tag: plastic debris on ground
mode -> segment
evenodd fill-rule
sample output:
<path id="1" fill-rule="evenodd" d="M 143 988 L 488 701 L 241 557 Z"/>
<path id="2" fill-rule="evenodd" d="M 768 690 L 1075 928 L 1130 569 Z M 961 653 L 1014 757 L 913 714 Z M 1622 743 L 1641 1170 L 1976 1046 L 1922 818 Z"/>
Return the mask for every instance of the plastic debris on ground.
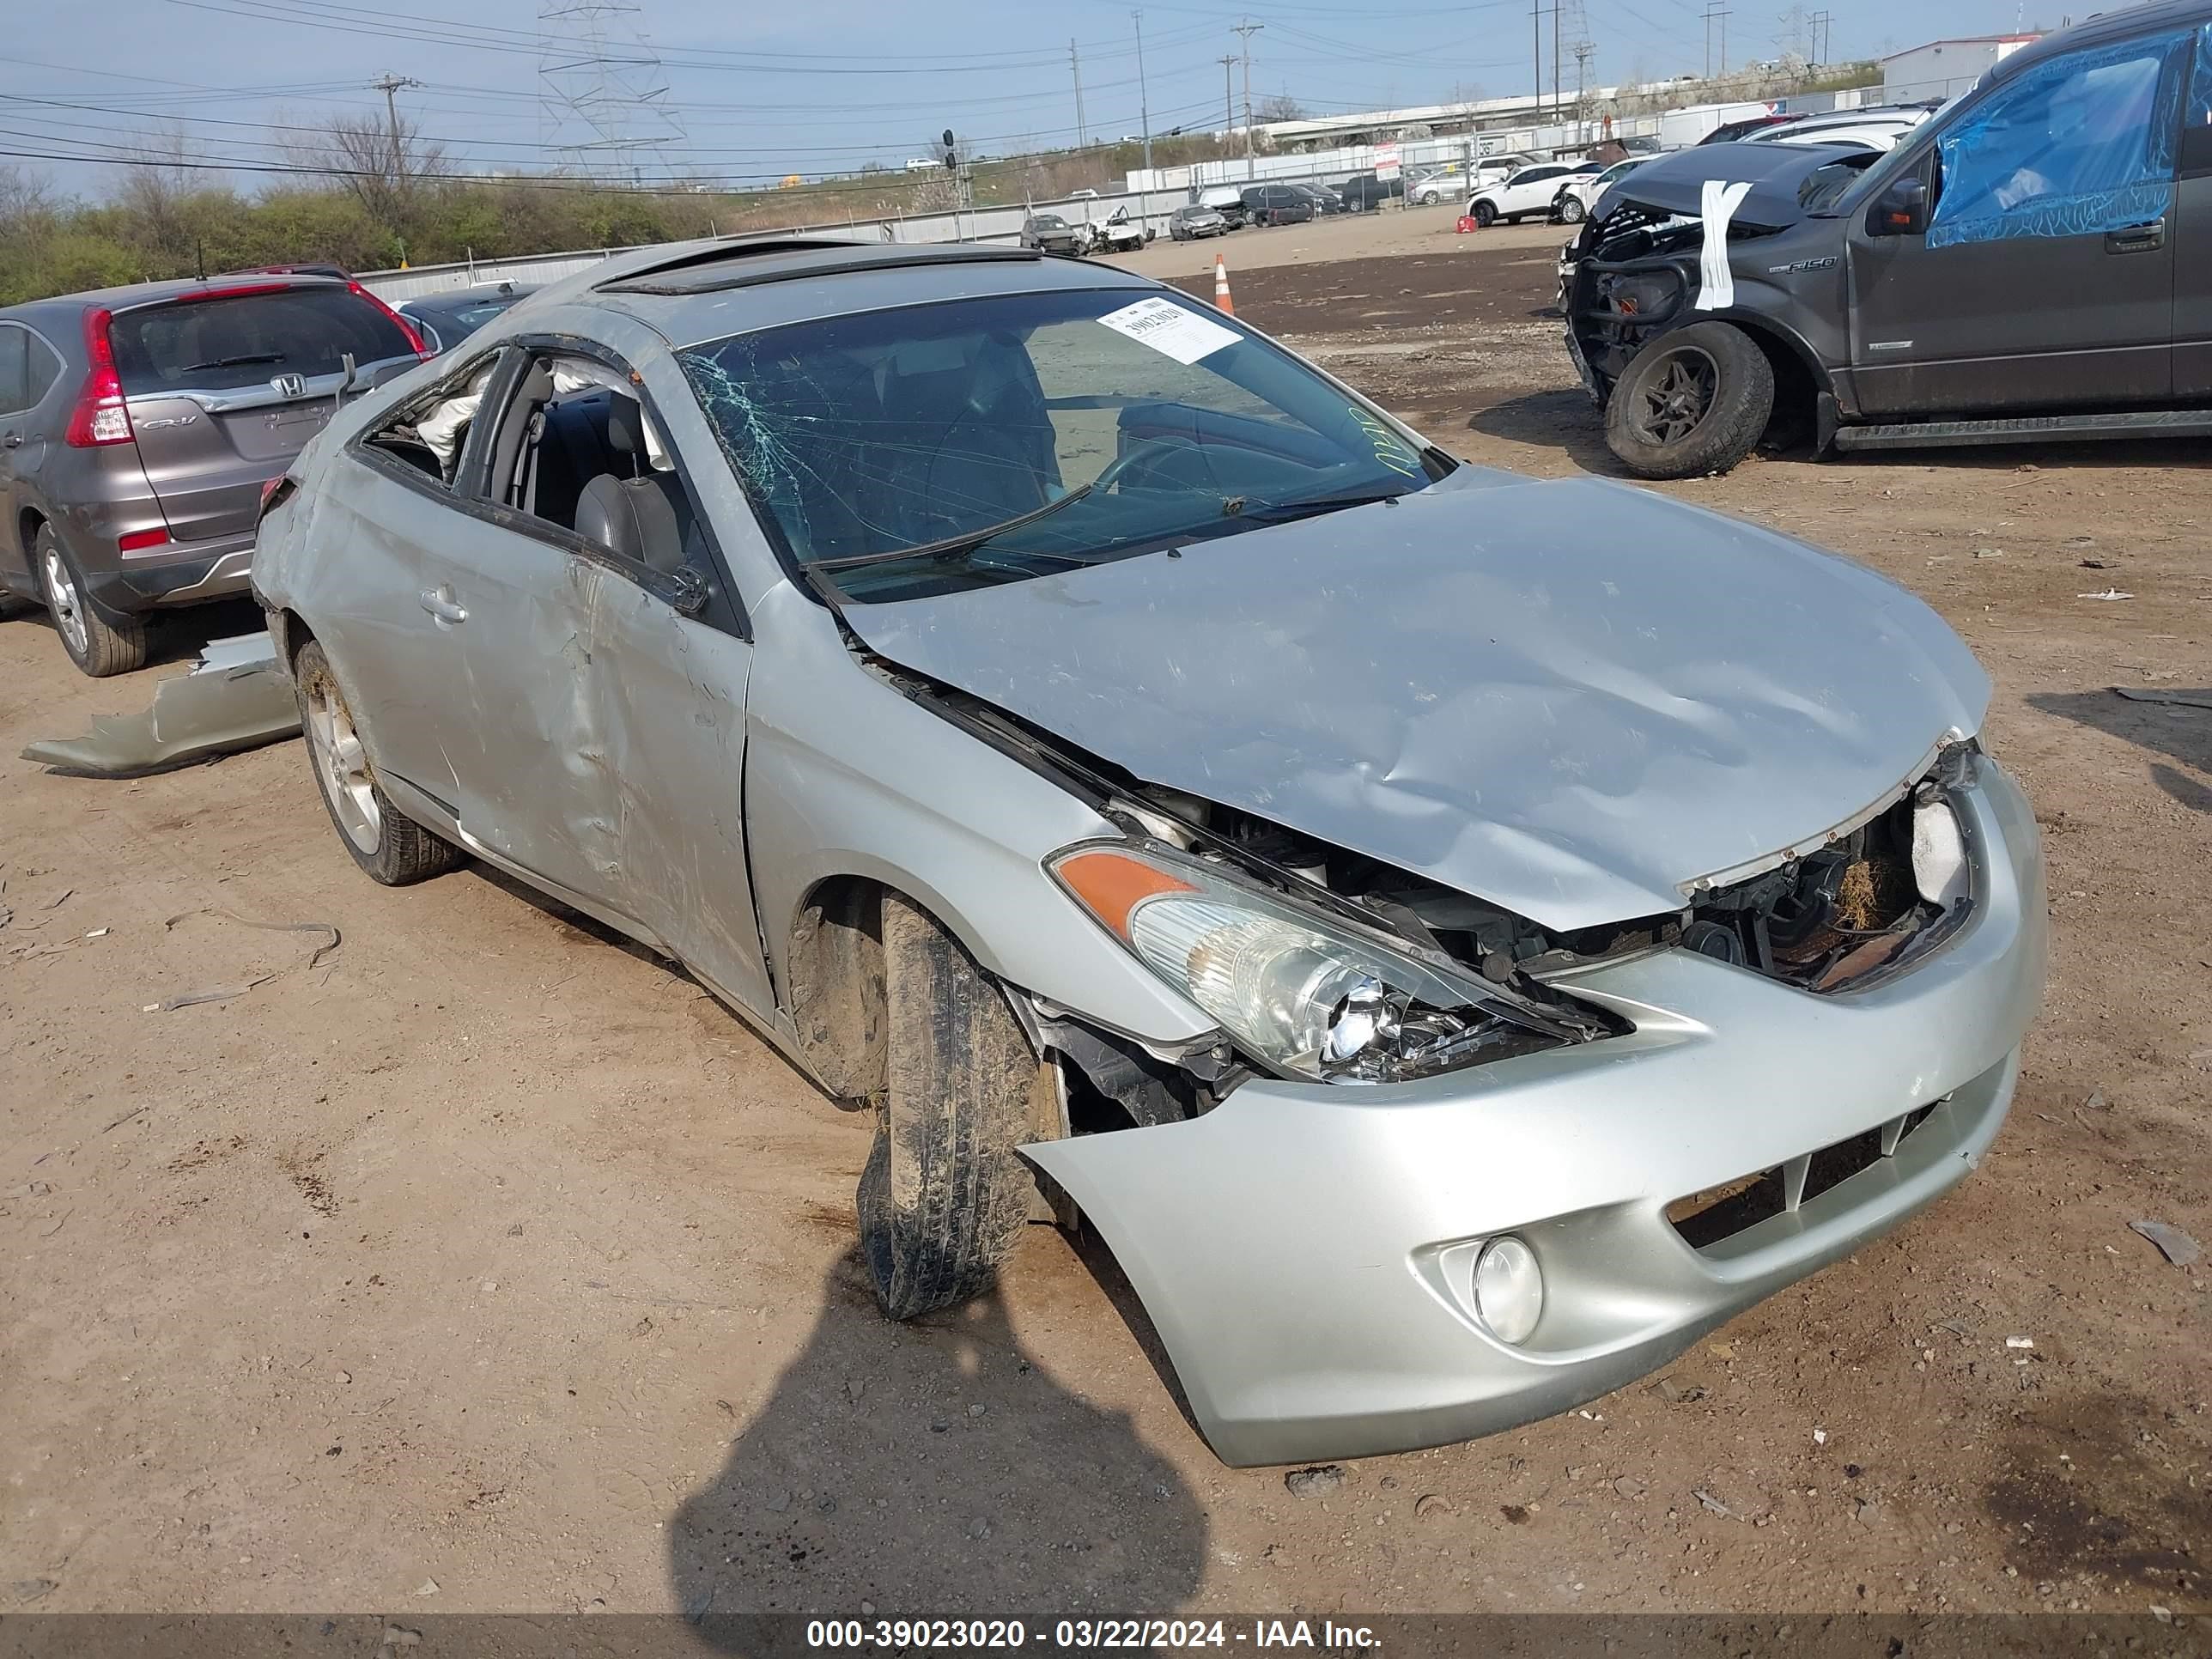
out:
<path id="1" fill-rule="evenodd" d="M 290 684 L 276 662 L 273 641 L 264 632 L 210 641 L 192 671 L 158 683 L 150 705 L 136 714 L 98 718 L 82 738 L 35 741 L 21 750 L 22 757 L 71 774 L 106 777 L 138 777 L 283 739 L 300 731 L 297 707 Z"/>
<path id="2" fill-rule="evenodd" d="M 2128 1223 L 2130 1229 L 2154 1244 L 2172 1265 L 2185 1267 L 2196 1262 L 2203 1254 L 2200 1245 L 2190 1234 L 2176 1227 L 2156 1220 L 2139 1219 Z"/>

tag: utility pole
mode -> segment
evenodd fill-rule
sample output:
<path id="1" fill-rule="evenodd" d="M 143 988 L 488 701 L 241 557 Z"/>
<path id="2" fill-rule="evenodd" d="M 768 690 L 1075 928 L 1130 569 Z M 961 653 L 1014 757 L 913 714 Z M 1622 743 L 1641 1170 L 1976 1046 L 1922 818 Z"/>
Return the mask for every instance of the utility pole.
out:
<path id="1" fill-rule="evenodd" d="M 370 89 L 384 92 L 387 101 L 391 181 L 396 188 L 404 176 L 404 159 L 396 105 L 396 93 L 400 89 L 419 88 L 423 84 L 414 78 L 388 74 L 370 83 Z"/>
<path id="2" fill-rule="evenodd" d="M 1532 34 L 1534 90 L 1534 119 L 1540 124 L 1542 112 L 1541 0 L 1532 0 Z"/>
<path id="3" fill-rule="evenodd" d="M 1586 96 L 1588 67 L 1595 51 L 1595 43 L 1587 40 L 1576 42 L 1571 50 L 1577 60 L 1577 120 L 1583 118 L 1583 106 Z"/>
<path id="4" fill-rule="evenodd" d="M 1718 76 L 1724 77 L 1727 72 L 1726 18 L 1732 14 L 1721 0 L 1707 0 L 1704 18 L 1706 27 L 1706 79 L 1714 80 L 1716 75 L 1714 46 L 1715 25 L 1718 26 L 1719 51 L 1718 55 Z"/>
<path id="5" fill-rule="evenodd" d="M 1149 172 L 1152 167 L 1152 141 L 1149 128 L 1148 94 L 1146 78 L 1141 24 L 1142 9 L 1133 9 L 1131 13 L 1134 26 L 1140 90 L 1140 131 L 1142 135 L 1145 168 Z"/>
<path id="6" fill-rule="evenodd" d="M 1254 177 L 1254 138 L 1250 92 L 1250 36 L 1264 28 L 1265 25 L 1251 23 L 1248 20 L 1232 27 L 1232 32 L 1238 33 L 1243 41 L 1243 97 L 1247 159 L 1247 180 Z"/>
<path id="7" fill-rule="evenodd" d="M 1814 11 L 1808 21 L 1811 32 L 1811 64 L 1816 67 L 1826 61 L 1826 43 L 1832 20 L 1832 14 L 1825 9 Z"/>
<path id="8" fill-rule="evenodd" d="M 1238 59 L 1235 53 L 1225 55 L 1218 60 L 1224 68 L 1224 123 L 1223 138 L 1224 151 L 1233 141 L 1235 131 L 1233 82 L 1233 69 Z"/>
<path id="9" fill-rule="evenodd" d="M 1560 0 L 1553 0 L 1552 13 L 1553 23 L 1553 98 L 1554 119 L 1558 119 L 1561 106 L 1561 19 L 1563 8 Z"/>
<path id="10" fill-rule="evenodd" d="M 1071 68 L 1073 74 L 1079 150 L 1085 147 L 1087 141 L 1081 80 L 1077 42 L 1071 37 L 1070 46 Z"/>

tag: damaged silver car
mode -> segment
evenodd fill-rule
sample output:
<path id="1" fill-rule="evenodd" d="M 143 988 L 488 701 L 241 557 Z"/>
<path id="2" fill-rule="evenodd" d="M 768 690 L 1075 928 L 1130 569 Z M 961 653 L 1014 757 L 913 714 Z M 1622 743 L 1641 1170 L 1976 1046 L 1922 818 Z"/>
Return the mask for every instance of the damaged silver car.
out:
<path id="1" fill-rule="evenodd" d="M 886 1314 L 915 1316 L 984 1289 L 1026 1220 L 1087 1218 L 1127 1273 L 1217 1452 L 1236 1464 L 1374 1453 L 1482 1435 L 1588 1401 L 1657 1365 L 1733 1314 L 1894 1226 L 1964 1177 L 2000 1128 L 2044 975 L 2043 865 L 2029 808 L 1978 740 L 1990 684 L 1962 643 L 1920 600 L 1864 568 L 1760 528 L 1601 481 L 1536 482 L 1456 463 L 1361 397 L 1237 320 L 1127 271 L 1013 251 L 769 240 L 641 253 L 569 281 L 332 423 L 269 502 L 253 576 L 301 702 L 313 772 L 347 852 L 376 880 L 404 884 L 478 858 L 678 961 L 874 1129 L 857 1202 L 863 1251 Z"/>

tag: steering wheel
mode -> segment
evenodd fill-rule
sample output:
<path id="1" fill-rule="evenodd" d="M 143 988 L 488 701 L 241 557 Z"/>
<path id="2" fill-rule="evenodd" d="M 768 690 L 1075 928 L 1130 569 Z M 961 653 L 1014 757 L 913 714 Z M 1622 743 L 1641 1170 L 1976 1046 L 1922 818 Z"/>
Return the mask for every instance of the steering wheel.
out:
<path id="1" fill-rule="evenodd" d="M 1162 458 L 1154 452 L 1154 446 L 1168 444 L 1178 452 L 1194 453 L 1196 446 L 1170 438 L 1140 439 L 1136 446 L 1118 455 L 1104 467 L 1090 486 L 1092 495 L 1104 494 L 1120 482 L 1123 476 L 1139 462 L 1152 463 Z"/>

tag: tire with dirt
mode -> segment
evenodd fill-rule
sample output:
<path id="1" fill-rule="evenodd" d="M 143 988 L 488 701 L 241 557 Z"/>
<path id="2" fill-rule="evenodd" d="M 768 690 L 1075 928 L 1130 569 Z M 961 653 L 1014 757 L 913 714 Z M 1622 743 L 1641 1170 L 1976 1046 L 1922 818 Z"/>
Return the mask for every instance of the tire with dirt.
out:
<path id="1" fill-rule="evenodd" d="M 879 1304 L 890 1319 L 908 1320 L 969 1299 L 988 1288 L 1029 1215 L 1036 1182 L 1013 1148 L 1036 1133 L 1032 1125 L 1046 1075 L 1000 990 L 951 934 L 908 900 L 888 891 L 882 900 L 881 924 L 887 1030 L 885 1091 L 874 1141 L 856 1194 L 862 1251 Z"/>
<path id="2" fill-rule="evenodd" d="M 1495 224 L 1498 217 L 1498 210 L 1494 204 L 1486 200 L 1475 202 L 1472 216 L 1479 228 L 1488 229 Z"/>
<path id="3" fill-rule="evenodd" d="M 1756 342 L 1727 322 L 1708 321 L 1664 334 L 1640 352 L 1613 388 L 1606 410 L 1606 434 L 1609 450 L 1631 471 L 1647 479 L 1676 479 L 1728 472 L 1752 452 L 1771 416 L 1776 390 L 1771 365 Z"/>
<path id="4" fill-rule="evenodd" d="M 342 842 L 358 866 L 373 879 L 389 887 L 410 884 L 459 867 L 467 856 L 458 848 L 404 816 L 391 803 L 374 778 L 345 697 L 319 642 L 311 641 L 298 653 L 294 672 L 306 747 L 320 794 Z"/>
<path id="5" fill-rule="evenodd" d="M 52 623 L 71 661 L 87 676 L 103 678 L 143 667 L 149 650 L 145 620 L 137 617 L 109 617 L 93 603 L 82 574 L 49 526 L 40 526 L 31 551 L 34 570 Z"/>

